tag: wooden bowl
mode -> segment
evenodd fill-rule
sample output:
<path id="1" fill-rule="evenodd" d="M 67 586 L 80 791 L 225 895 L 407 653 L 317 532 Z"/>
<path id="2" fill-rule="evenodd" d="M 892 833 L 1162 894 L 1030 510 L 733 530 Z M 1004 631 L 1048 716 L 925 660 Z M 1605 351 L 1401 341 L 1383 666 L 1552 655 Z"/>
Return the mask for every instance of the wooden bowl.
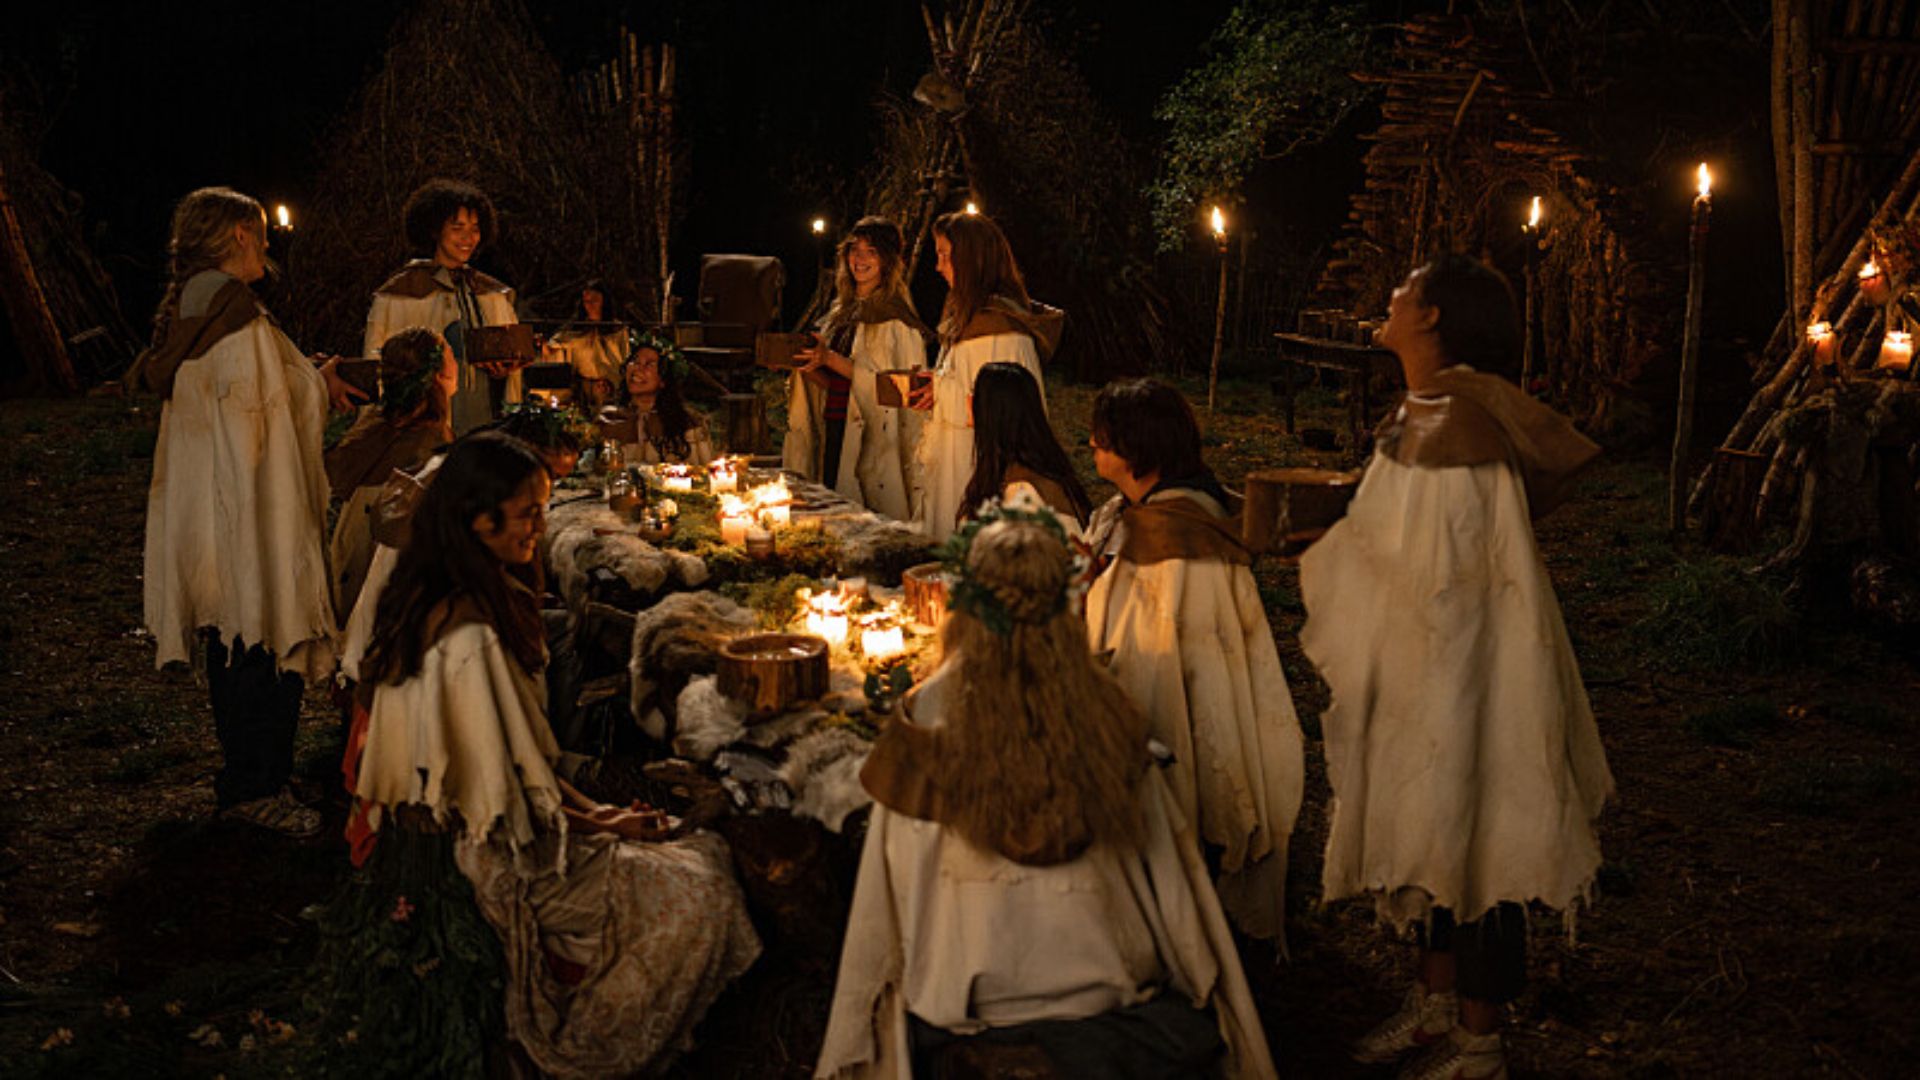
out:
<path id="1" fill-rule="evenodd" d="M 1306 467 L 1260 470 L 1247 475 L 1242 540 L 1253 553 L 1297 554 L 1343 516 L 1359 482 L 1359 473 Z"/>
<path id="2" fill-rule="evenodd" d="M 911 567 L 903 572 L 902 577 L 905 605 L 914 620 L 926 626 L 939 628 L 948 610 L 950 578 L 942 562 L 928 562 Z"/>
<path id="3" fill-rule="evenodd" d="M 827 692 L 829 684 L 828 646 L 825 640 L 816 636 L 784 633 L 758 633 L 732 639 L 718 648 L 717 681 L 722 693 L 746 705 L 756 717 L 780 713 L 796 702 L 819 698 Z"/>

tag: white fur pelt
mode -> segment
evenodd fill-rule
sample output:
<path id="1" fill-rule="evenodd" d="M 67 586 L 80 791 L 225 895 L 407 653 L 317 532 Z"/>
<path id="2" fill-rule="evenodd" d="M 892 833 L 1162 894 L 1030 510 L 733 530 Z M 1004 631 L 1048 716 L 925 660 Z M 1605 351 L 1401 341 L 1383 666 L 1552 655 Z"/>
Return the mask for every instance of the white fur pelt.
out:
<path id="1" fill-rule="evenodd" d="M 650 737 L 664 741 L 668 736 L 668 722 L 661 709 L 667 702 L 658 699 L 663 685 L 671 690 L 679 676 L 713 673 L 715 664 L 715 648 L 720 640 L 759 628 L 756 614 L 716 592 L 672 593 L 636 615 L 629 664 L 632 713 Z"/>
<path id="2" fill-rule="evenodd" d="M 849 814 L 871 803 L 871 798 L 860 782 L 859 775 L 872 745 L 844 727 L 830 727 L 817 730 L 799 739 L 789 748 L 786 760 L 780 771 L 782 779 L 794 794 L 793 813 L 815 819 L 837 834 Z"/>
<path id="3" fill-rule="evenodd" d="M 686 553 L 658 548 L 634 535 L 632 522 L 610 510 L 601 499 L 586 498 L 555 505 L 549 520 L 550 562 L 559 593 L 571 609 L 579 610 L 584 603 L 590 575 L 595 569 L 607 568 L 638 593 L 649 597 L 673 587 L 696 588 L 708 579 L 708 570 L 703 560 Z"/>
<path id="4" fill-rule="evenodd" d="M 678 696 L 673 746 L 676 754 L 695 761 L 707 762 L 721 749 L 741 739 L 747 734 L 745 705 L 726 696 L 719 689 L 716 676 L 699 676 L 692 679 Z"/>

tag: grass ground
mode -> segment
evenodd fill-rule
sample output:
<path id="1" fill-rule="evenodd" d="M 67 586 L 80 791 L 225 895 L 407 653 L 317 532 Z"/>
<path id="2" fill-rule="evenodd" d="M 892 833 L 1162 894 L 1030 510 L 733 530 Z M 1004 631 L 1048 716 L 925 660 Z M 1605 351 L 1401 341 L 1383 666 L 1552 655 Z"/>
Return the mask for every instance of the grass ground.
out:
<path id="1" fill-rule="evenodd" d="M 1669 544 L 1660 521 L 1663 479 L 1650 465 L 1608 460 L 1539 531 L 1620 789 L 1602 824 L 1601 895 L 1571 941 L 1558 918 L 1534 920 L 1531 990 L 1514 1008 L 1514 1072 L 1530 1076 L 1907 1075 L 1920 1038 L 1907 1010 L 1920 991 L 1920 933 L 1903 904 L 1920 891 L 1920 846 L 1910 829 L 1920 803 L 1920 681 L 1911 652 L 1842 627 L 1807 627 L 1742 565 Z M 0 475 L 11 490 L 0 524 L 0 855 L 0 1075 L 308 1075 L 316 1070 L 299 976 L 314 943 L 301 909 L 325 897 L 345 865 L 337 842 L 287 843 L 210 821 L 216 752 L 202 688 L 192 672 L 153 670 L 153 643 L 139 627 L 142 519 L 156 418 L 152 404 L 102 400 L 0 405 Z M 1328 799 L 1316 735 L 1326 695 L 1295 645 L 1303 616 L 1294 571 L 1264 560 L 1255 569 L 1309 739 L 1309 794 L 1293 844 L 1291 963 L 1253 947 L 1245 956 L 1283 1067 L 1297 1076 L 1367 1075 L 1342 1059 L 1341 1045 L 1391 1008 L 1403 983 L 1401 952 L 1357 905 L 1315 906 Z M 821 1017 L 771 1018 L 759 1009 L 820 1010 L 830 976 L 815 969 L 771 972 L 717 1012 L 685 1075 L 805 1076 L 813 1049 L 767 1033 L 816 1029 Z M 1284 435 L 1264 386 L 1224 385 L 1208 453 L 1229 483 L 1258 466 L 1339 460 Z M 304 774 L 324 782 L 337 753 L 329 709 L 313 696 L 299 745 Z M 1084 471 L 1089 390 L 1052 388 L 1055 417 Z M 1301 424 L 1338 429 L 1341 410 L 1327 394 L 1306 395 Z"/>

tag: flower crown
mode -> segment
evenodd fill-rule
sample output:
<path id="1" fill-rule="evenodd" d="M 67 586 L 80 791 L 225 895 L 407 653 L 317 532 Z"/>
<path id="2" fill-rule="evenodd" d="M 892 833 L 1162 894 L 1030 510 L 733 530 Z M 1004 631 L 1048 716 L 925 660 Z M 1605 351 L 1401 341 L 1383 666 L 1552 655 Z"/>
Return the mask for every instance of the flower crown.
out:
<path id="1" fill-rule="evenodd" d="M 945 569 L 954 578 L 948 605 L 981 621 L 990 630 L 1003 637 L 1010 636 L 1015 624 L 1042 624 L 1057 616 L 1088 587 L 1090 561 L 1084 550 L 1074 543 L 1054 512 L 1029 488 L 1022 488 L 1005 499 L 994 498 L 981 503 L 973 517 L 952 534 L 938 552 Z M 1051 532 L 1068 552 L 1070 563 L 1066 586 L 1055 596 L 1016 612 L 992 587 L 977 580 L 968 558 L 975 539 L 984 528 L 1006 520 L 1038 524 Z"/>
<path id="2" fill-rule="evenodd" d="M 634 329 L 629 332 L 628 362 L 639 349 L 645 348 L 654 350 L 660 358 L 661 369 L 676 386 L 683 383 L 689 372 L 689 362 L 680 347 L 670 336 L 651 329 Z"/>
<path id="3" fill-rule="evenodd" d="M 390 381 L 383 379 L 378 404 L 382 414 L 397 418 L 409 413 L 420 404 L 431 381 L 443 363 L 445 344 L 436 341 L 424 357 L 420 367 L 398 379 Z"/>

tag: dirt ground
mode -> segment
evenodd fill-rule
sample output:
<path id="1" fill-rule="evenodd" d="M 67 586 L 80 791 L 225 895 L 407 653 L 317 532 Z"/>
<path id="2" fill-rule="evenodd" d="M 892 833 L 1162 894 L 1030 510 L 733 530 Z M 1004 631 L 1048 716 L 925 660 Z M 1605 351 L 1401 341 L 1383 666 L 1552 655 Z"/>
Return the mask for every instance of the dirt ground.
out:
<path id="1" fill-rule="evenodd" d="M 1913 648 L 1850 625 L 1811 627 L 1784 606 L 1776 585 L 1664 536 L 1662 476 L 1651 464 L 1608 459 L 1539 534 L 1581 661 L 1619 791 L 1600 826 L 1605 857 L 1597 903 L 1572 926 L 1545 912 L 1533 919 L 1530 990 L 1513 1008 L 1509 1039 L 1515 1074 L 1535 1076 L 1910 1076 L 1920 1032 L 1907 1009 L 1920 995 L 1920 931 L 1899 905 L 1919 894 L 1920 684 Z M 0 473 L 10 491 L 0 518 L 0 830 L 0 1075 L 312 1076 L 324 1055 L 301 997 L 315 935 L 302 910 L 326 898 L 346 865 L 337 832 L 299 844 L 211 820 L 216 752 L 204 689 L 193 671 L 153 669 L 154 643 L 139 626 L 143 516 L 157 409 L 152 402 L 97 400 L 0 404 Z M 1315 903 L 1328 804 L 1316 720 L 1326 697 L 1294 641 L 1303 617 L 1293 571 L 1264 561 L 1256 569 L 1309 740 L 1309 790 L 1292 851 L 1290 961 L 1254 946 L 1243 953 L 1283 1071 L 1306 1076 L 1384 1076 L 1345 1063 L 1343 1044 L 1393 1007 L 1405 983 L 1404 953 L 1358 905 Z M 769 960 L 716 1007 L 680 1075 L 806 1076 L 832 984 L 829 965 L 770 946 Z M 1264 386 L 1225 386 L 1208 454 L 1230 484 L 1255 467 L 1341 458 L 1284 436 Z M 310 791 L 337 786 L 337 733 L 327 704 L 311 694 L 298 752 Z M 1055 416 L 1072 445 L 1083 447 L 1090 391 L 1053 387 Z M 1327 394 L 1308 392 L 1301 424 L 1337 430 L 1342 409 Z"/>

